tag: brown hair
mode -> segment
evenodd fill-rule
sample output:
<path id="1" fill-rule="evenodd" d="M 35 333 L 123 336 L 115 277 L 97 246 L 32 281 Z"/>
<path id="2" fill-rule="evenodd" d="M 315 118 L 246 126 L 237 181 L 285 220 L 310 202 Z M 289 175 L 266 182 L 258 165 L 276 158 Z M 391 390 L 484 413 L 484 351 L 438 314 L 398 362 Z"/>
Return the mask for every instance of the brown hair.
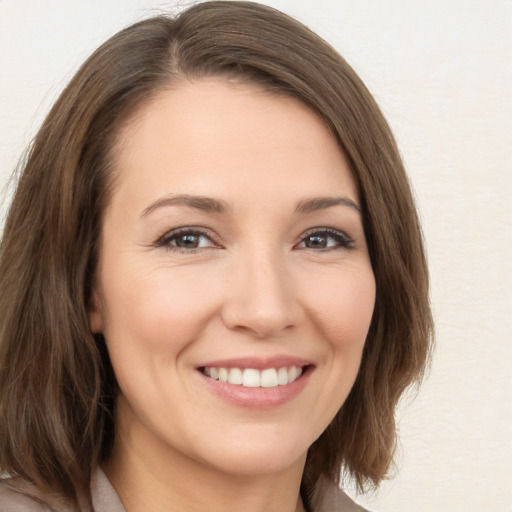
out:
<path id="1" fill-rule="evenodd" d="M 174 18 L 161 15 L 132 25 L 112 37 L 84 63 L 51 110 L 31 146 L 8 216 L 0 251 L 0 468 L 46 489 L 54 490 L 85 509 L 91 508 L 89 481 L 96 466 L 108 457 L 113 442 L 116 385 L 103 339 L 89 331 L 88 312 L 102 215 L 112 186 L 113 159 L 116 137 L 122 124 L 153 95 L 179 80 L 221 76 L 258 84 L 267 90 L 296 97 L 318 113 L 331 130 L 349 160 L 361 197 L 365 228 L 377 289 L 376 304 L 359 374 L 350 395 L 331 424 L 309 450 L 302 486 L 308 496 L 315 490 L 322 475 L 339 482 L 340 470 L 354 477 L 361 490 L 368 484 L 377 485 L 386 475 L 392 461 L 396 437 L 394 410 L 403 391 L 421 377 L 430 352 L 432 323 L 428 299 L 428 276 L 420 229 L 408 181 L 391 131 L 369 92 L 350 66 L 324 41 L 295 20 L 271 8 L 250 2 L 214 1 L 195 5 Z"/>

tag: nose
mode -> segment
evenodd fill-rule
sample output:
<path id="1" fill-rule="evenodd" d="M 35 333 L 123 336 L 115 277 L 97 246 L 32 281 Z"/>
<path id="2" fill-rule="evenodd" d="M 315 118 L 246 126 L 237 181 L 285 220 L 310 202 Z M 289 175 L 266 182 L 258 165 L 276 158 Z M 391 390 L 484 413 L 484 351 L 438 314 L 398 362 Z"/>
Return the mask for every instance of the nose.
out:
<path id="1" fill-rule="evenodd" d="M 302 310 L 294 289 L 294 284 L 284 257 L 280 258 L 274 255 L 258 253 L 238 260 L 227 286 L 227 298 L 222 309 L 222 316 L 224 324 L 230 329 L 246 333 L 256 338 L 262 339 L 276 337 L 298 325 L 302 317 Z"/>

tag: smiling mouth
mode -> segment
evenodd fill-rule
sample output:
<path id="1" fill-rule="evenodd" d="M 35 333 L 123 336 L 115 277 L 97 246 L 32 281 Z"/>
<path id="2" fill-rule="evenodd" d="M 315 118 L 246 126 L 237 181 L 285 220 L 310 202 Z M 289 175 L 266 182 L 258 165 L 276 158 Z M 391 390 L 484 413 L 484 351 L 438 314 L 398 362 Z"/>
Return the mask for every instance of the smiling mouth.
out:
<path id="1" fill-rule="evenodd" d="M 272 388 L 280 386 L 285 386 L 294 382 L 310 367 L 308 366 L 296 366 L 273 368 L 268 368 L 261 370 L 250 368 L 240 369 L 242 368 L 212 367 L 203 367 L 199 369 L 203 374 L 211 379 L 234 385 L 251 388 Z"/>

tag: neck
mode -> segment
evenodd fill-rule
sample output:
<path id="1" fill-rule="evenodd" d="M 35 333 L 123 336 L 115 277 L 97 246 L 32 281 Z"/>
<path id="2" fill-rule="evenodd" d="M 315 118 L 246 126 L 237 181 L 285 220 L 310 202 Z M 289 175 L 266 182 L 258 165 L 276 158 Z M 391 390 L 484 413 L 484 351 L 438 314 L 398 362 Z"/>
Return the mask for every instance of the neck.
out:
<path id="1" fill-rule="evenodd" d="M 300 495 L 300 483 L 305 461 L 305 455 L 292 466 L 283 471 L 269 474 L 241 474 L 225 472 L 199 461 L 195 460 L 165 446 L 149 446 L 145 443 L 138 445 L 132 441 L 138 437 L 121 432 L 117 432 L 116 442 L 112 456 L 103 468 L 127 512 L 144 512 L 148 510 L 158 510 L 162 512 L 194 511 L 223 512 L 299 512 L 304 511 Z"/>

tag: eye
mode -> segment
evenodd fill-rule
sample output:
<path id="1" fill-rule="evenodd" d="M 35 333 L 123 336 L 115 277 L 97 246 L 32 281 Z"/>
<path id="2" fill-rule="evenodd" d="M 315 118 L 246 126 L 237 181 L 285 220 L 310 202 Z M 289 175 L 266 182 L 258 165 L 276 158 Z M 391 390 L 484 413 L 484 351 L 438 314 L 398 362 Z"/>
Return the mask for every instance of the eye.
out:
<path id="1" fill-rule="evenodd" d="M 306 233 L 296 247 L 302 249 L 330 250 L 340 248 L 349 248 L 353 241 L 344 233 L 338 230 L 326 229 L 317 229 Z"/>
<path id="2" fill-rule="evenodd" d="M 155 245 L 158 247 L 164 247 L 170 250 L 176 250 L 182 252 L 192 251 L 200 249 L 218 247 L 206 233 L 197 229 L 185 228 L 181 228 L 167 233 L 157 241 Z"/>

